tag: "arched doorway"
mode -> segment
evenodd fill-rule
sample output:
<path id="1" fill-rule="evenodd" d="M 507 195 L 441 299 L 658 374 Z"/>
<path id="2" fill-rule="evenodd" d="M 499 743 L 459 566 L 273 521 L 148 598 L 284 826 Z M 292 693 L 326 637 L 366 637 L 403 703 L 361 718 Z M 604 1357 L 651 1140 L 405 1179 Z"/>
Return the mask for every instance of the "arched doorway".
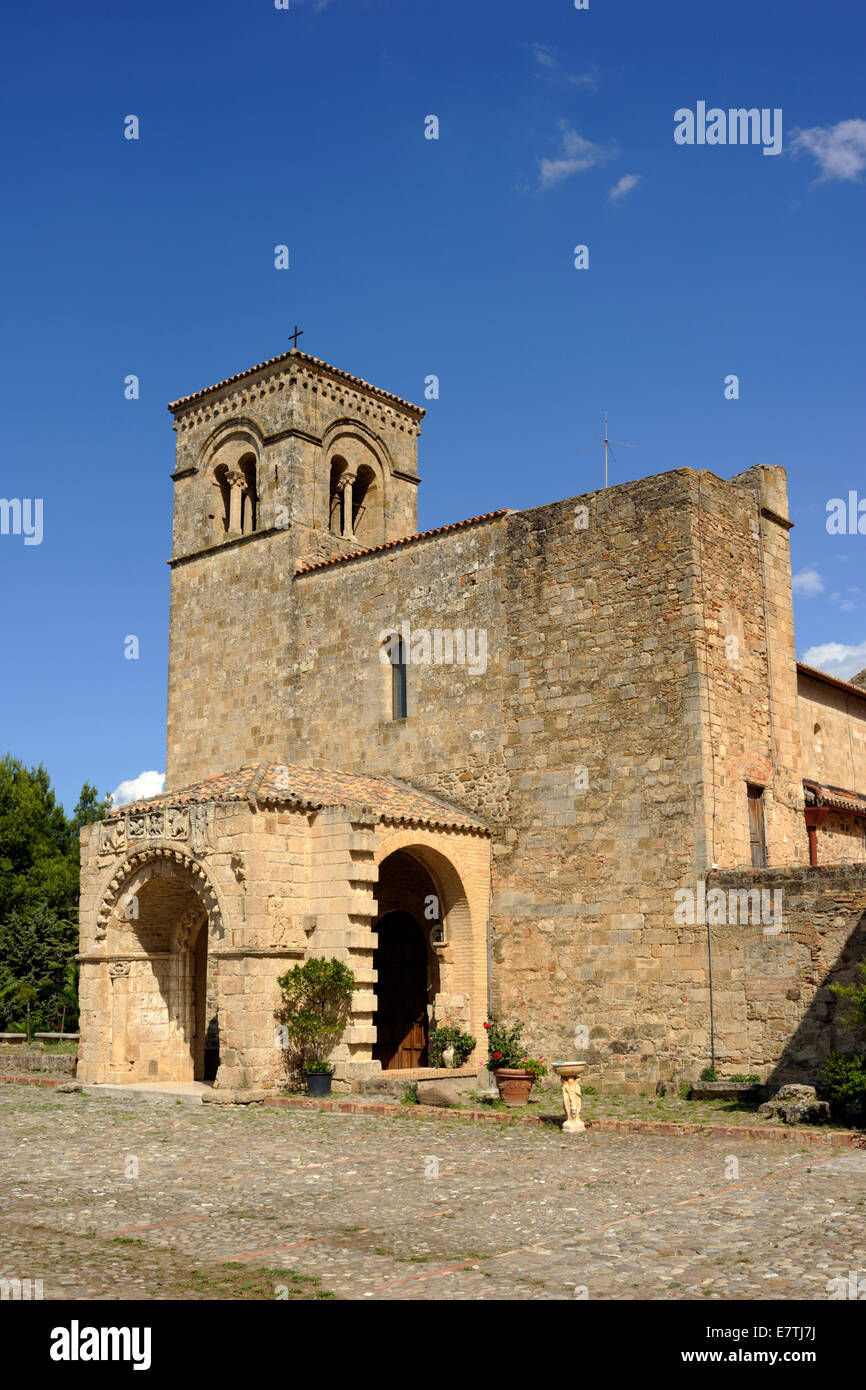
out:
<path id="1" fill-rule="evenodd" d="M 377 922 L 378 943 L 372 960 L 377 974 L 377 1008 L 374 1019 L 377 1035 L 373 1056 L 385 1070 L 427 1066 L 428 1056 L 428 989 L 427 946 L 422 928 L 409 912 L 392 910 Z"/>
<path id="2" fill-rule="evenodd" d="M 130 872 L 119 883 L 107 931 L 107 974 L 109 985 L 109 1056 L 102 1081 L 168 1081 L 213 1080 L 219 1063 L 219 1042 L 216 961 L 208 955 L 213 903 L 205 879 L 173 856 L 160 855 L 133 862 Z"/>

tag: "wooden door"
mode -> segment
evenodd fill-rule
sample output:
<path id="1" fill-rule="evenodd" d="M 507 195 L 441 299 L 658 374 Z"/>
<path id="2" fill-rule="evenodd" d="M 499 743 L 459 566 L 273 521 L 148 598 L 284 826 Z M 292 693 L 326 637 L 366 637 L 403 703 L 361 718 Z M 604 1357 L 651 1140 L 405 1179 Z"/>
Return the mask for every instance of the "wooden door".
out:
<path id="1" fill-rule="evenodd" d="M 767 868 L 767 863 L 763 796 L 764 789 L 755 785 L 749 784 L 748 790 L 749 824 L 752 868 Z"/>
<path id="2" fill-rule="evenodd" d="M 373 1018 L 377 1033 L 374 1055 L 384 1069 L 403 1069 L 427 1065 L 428 1045 L 427 988 L 427 953 L 423 930 L 412 916 L 403 912 L 391 912 L 377 923 L 378 943 L 374 956 L 374 967 L 377 972 L 377 1011 Z"/>

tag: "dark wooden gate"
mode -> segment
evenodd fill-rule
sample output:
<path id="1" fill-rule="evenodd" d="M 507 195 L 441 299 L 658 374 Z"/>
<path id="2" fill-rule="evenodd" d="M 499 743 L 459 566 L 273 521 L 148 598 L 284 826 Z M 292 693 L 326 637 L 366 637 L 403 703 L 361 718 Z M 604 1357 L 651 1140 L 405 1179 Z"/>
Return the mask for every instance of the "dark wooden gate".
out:
<path id="1" fill-rule="evenodd" d="M 748 784 L 748 801 L 751 857 L 752 867 L 759 868 L 767 868 L 767 860 L 764 813 L 763 788 L 752 784 Z"/>
<path id="2" fill-rule="evenodd" d="M 403 1069 L 427 1065 L 428 1049 L 427 984 L 427 952 L 423 931 L 413 916 L 403 912 L 390 912 L 377 923 L 378 944 L 374 954 L 374 967 L 377 972 L 377 1010 L 374 1016 L 377 1038 L 373 1054 L 384 1069 Z"/>

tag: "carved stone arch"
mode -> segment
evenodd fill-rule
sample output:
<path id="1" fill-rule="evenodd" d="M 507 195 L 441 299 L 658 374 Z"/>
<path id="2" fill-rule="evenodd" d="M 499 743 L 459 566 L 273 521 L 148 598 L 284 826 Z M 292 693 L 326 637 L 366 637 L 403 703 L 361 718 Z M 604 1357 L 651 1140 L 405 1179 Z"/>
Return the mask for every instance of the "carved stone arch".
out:
<path id="1" fill-rule="evenodd" d="M 121 900 L 153 877 L 156 865 L 163 866 L 178 877 L 185 877 L 200 899 L 207 917 L 210 933 L 220 939 L 224 933 L 224 911 L 219 891 L 205 867 L 185 851 L 163 844 L 152 844 L 128 855 L 113 871 L 103 891 L 97 916 L 96 940 L 105 940 L 111 920 L 115 915 Z M 179 947 L 187 943 L 195 924 L 191 921 L 186 925 L 184 941 L 176 934 L 174 945 Z"/>
<path id="2" fill-rule="evenodd" d="M 217 450 L 228 437 L 235 433 L 247 435 L 255 443 L 257 453 L 260 459 L 264 450 L 264 438 L 261 428 L 252 418 L 244 416 L 235 416 L 216 425 L 201 445 L 199 453 L 200 467 L 207 468 Z"/>

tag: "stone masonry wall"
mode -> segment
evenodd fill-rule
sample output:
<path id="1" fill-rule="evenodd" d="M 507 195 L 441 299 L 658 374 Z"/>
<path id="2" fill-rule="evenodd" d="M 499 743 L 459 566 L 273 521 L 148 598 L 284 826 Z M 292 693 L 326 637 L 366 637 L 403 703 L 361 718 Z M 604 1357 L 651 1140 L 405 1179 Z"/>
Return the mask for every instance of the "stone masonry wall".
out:
<path id="1" fill-rule="evenodd" d="M 252 759 L 285 757 L 286 670 L 295 651 L 291 575 L 303 564 L 413 533 L 417 528 L 417 444 L 423 412 L 297 353 L 197 400 L 175 404 L 177 438 L 172 561 L 166 786 L 179 787 Z M 339 456 L 372 469 L 377 480 L 361 523 L 367 540 L 329 534 L 330 460 Z M 250 454 L 256 458 L 257 519 L 255 533 L 239 537 L 224 533 L 223 506 L 214 471 L 222 459 L 231 465 Z"/>
<path id="2" fill-rule="evenodd" d="M 712 863 L 749 863 L 747 780 L 766 784 L 768 852 L 780 865 L 807 854 L 805 831 L 791 788 L 799 750 L 792 722 L 793 637 L 784 598 L 788 530 L 760 513 L 764 471 L 733 484 L 686 469 L 409 544 L 404 549 L 300 575 L 295 582 L 298 635 L 292 757 L 398 775 L 480 813 L 494 829 L 493 994 L 495 1007 L 528 1020 L 528 1039 L 548 1055 L 574 1051 L 576 1030 L 588 1029 L 591 1060 L 621 1084 L 655 1079 L 683 1063 L 704 1065 L 709 1043 L 709 996 L 704 932 L 674 921 L 676 888 L 696 884 Z M 409 670 L 409 719 L 388 719 L 389 674 L 376 660 L 379 634 L 404 622 L 417 629 L 484 629 L 487 639 L 487 669 L 474 677 L 455 665 L 413 664 Z M 784 507 L 772 470 L 772 501 Z"/>
<path id="3" fill-rule="evenodd" d="M 866 699 L 799 673 L 799 703 L 803 752 L 804 775 L 820 782 L 851 791 L 866 792 Z"/>
<path id="4" fill-rule="evenodd" d="M 855 966 L 866 957 L 866 865 L 719 872 L 708 876 L 707 889 L 780 893 L 778 921 L 773 915 L 774 898 L 767 898 L 767 921 L 733 921 L 729 910 L 726 923 L 712 926 L 717 1061 L 725 1071 L 756 1072 L 778 1084 L 790 1081 L 816 1082 L 822 1061 L 831 1050 L 848 1051 L 856 1040 L 844 1024 L 845 1010 L 827 988 L 830 983 L 848 984 L 861 978 Z"/>

